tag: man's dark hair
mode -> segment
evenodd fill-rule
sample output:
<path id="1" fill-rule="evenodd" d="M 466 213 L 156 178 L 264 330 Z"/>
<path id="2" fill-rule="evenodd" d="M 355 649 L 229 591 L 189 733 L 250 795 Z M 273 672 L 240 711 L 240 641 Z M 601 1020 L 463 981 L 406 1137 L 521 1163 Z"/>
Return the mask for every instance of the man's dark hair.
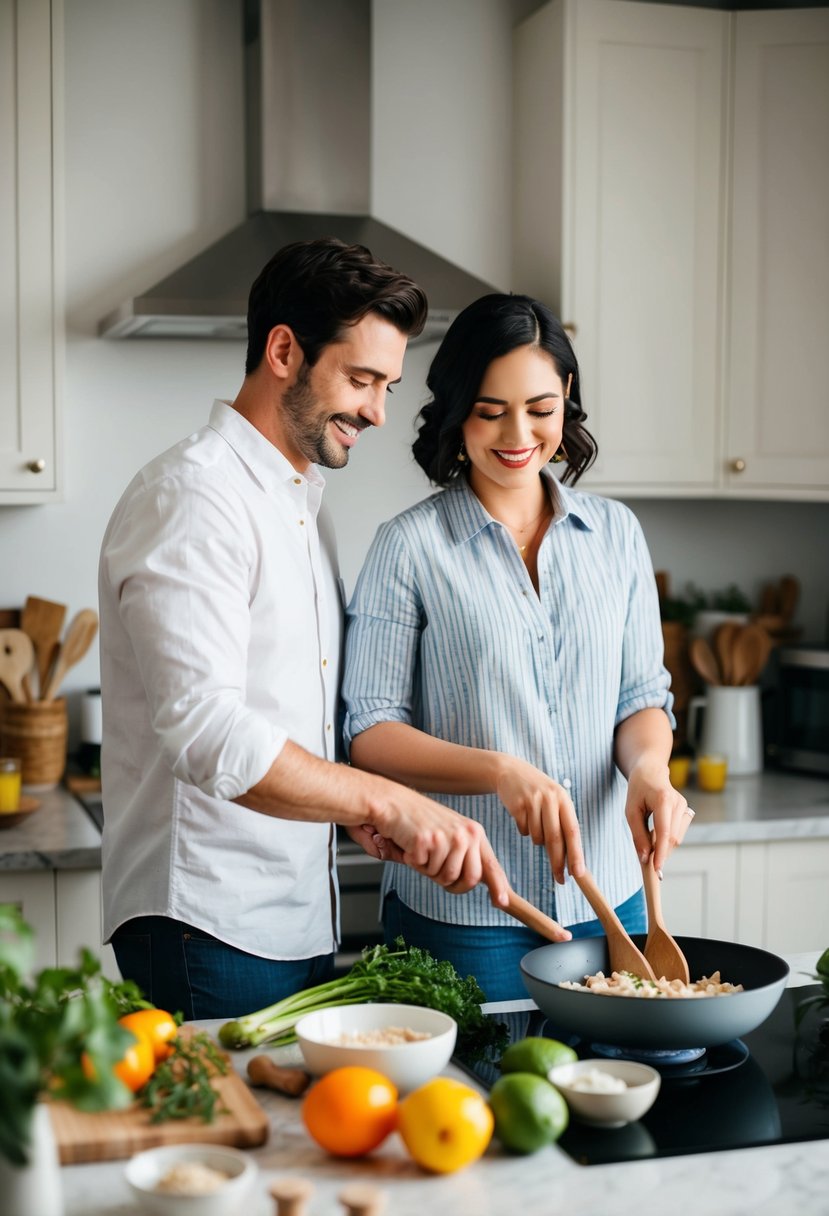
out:
<path id="1" fill-rule="evenodd" d="M 294 332 L 309 366 L 315 364 L 323 348 L 340 337 L 345 329 L 372 312 L 381 316 L 406 335 L 415 336 L 421 332 L 425 323 L 428 305 L 425 293 L 411 279 L 379 261 L 363 245 L 347 245 L 334 237 L 295 242 L 280 249 L 261 271 L 250 291 L 247 316 L 248 344 L 245 372 L 250 375 L 261 363 L 269 333 L 276 325 L 285 324 Z"/>

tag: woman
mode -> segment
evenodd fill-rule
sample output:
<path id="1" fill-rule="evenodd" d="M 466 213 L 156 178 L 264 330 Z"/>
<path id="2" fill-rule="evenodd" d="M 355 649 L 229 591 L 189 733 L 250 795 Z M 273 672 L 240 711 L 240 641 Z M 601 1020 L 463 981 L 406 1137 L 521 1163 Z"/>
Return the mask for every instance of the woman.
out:
<path id="1" fill-rule="evenodd" d="M 565 331 L 546 306 L 525 296 L 490 294 L 471 304 L 452 324 L 431 366 L 427 382 L 431 393 L 412 452 L 429 479 L 444 489 L 380 527 L 362 570 L 349 611 L 345 678 L 346 736 L 352 763 L 413 786 L 481 822 L 516 891 L 581 937 L 603 932 L 572 878 L 589 868 L 630 933 L 646 928 L 641 869 L 651 856 L 659 872 L 694 815 L 667 777 L 673 725 L 654 577 L 641 528 L 625 505 L 568 489 L 596 457 L 596 444 L 583 425 L 577 360 Z M 453 896 L 416 872 L 389 863 L 383 881 L 385 932 L 450 959 L 461 974 L 473 973 L 491 1001 L 525 997 L 517 963 L 542 940 L 488 903 L 483 888 Z M 558 483 L 550 466 L 565 459 L 568 467 Z M 378 838 L 381 854 L 391 861 L 402 860 Z"/>

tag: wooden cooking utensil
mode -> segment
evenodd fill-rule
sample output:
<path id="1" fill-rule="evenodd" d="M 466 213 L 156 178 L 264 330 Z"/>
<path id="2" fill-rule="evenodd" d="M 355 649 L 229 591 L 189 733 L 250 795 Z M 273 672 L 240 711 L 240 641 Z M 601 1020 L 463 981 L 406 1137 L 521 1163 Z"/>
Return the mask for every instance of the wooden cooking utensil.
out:
<path id="1" fill-rule="evenodd" d="M 26 633 L 16 628 L 0 629 L 0 680 L 7 690 L 12 700 L 23 703 L 27 701 L 23 682 L 34 666 L 35 654 L 33 643 Z"/>
<path id="2" fill-rule="evenodd" d="M 565 940 L 562 936 L 562 926 L 510 889 L 508 895 L 508 906 L 501 909 L 529 928 L 551 941 L 558 942 Z"/>
<path id="3" fill-rule="evenodd" d="M 780 579 L 778 594 L 778 610 L 787 625 L 794 615 L 800 596 L 800 582 L 795 576 L 785 576 Z"/>
<path id="4" fill-rule="evenodd" d="M 642 865 L 644 886 L 647 906 L 648 930 L 644 953 L 657 978 L 679 979 L 686 983 L 690 983 L 690 974 L 687 960 L 678 945 L 665 926 L 661 906 L 660 881 L 653 865 L 652 854 L 647 863 Z"/>
<path id="5" fill-rule="evenodd" d="M 21 614 L 20 627 L 31 639 L 34 645 L 38 678 L 38 689 L 41 694 L 45 688 L 49 672 L 57 655 L 67 609 L 64 605 L 29 595 L 26 600 Z"/>
<path id="6" fill-rule="evenodd" d="M 98 627 L 98 616 L 93 609 L 83 609 L 75 615 L 69 625 L 53 668 L 41 697 L 42 701 L 50 701 L 54 699 L 68 670 L 82 659 L 89 649 L 96 635 Z"/>
<path id="7" fill-rule="evenodd" d="M 643 953 L 638 949 L 624 928 L 613 909 L 607 901 L 590 873 L 586 871 L 583 875 L 575 880 L 596 914 L 605 931 L 611 968 L 616 971 L 627 971 L 642 978 L 656 980 L 653 969 Z"/>
<path id="8" fill-rule="evenodd" d="M 755 623 L 751 623 L 740 628 L 734 640 L 732 651 L 732 683 L 736 685 L 751 685 L 757 682 L 768 659 L 772 646 L 771 638 L 765 629 Z"/>
<path id="9" fill-rule="evenodd" d="M 741 627 L 737 622 L 725 622 L 717 628 L 714 637 L 714 649 L 721 675 L 722 683 L 727 685 L 732 683 L 732 656 L 734 640 Z"/>
<path id="10" fill-rule="evenodd" d="M 720 669 L 715 655 L 707 641 L 701 637 L 695 637 L 690 641 L 689 653 L 692 664 L 704 681 L 710 685 L 720 685 L 722 681 Z"/>

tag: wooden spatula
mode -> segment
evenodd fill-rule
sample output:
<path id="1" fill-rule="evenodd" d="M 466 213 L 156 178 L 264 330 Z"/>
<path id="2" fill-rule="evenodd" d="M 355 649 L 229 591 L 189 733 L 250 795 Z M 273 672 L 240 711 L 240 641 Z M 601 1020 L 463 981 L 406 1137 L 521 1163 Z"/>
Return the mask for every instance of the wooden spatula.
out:
<path id="1" fill-rule="evenodd" d="M 751 623 L 739 629 L 735 637 L 732 650 L 732 682 L 736 685 L 751 685 L 757 682 L 768 660 L 772 645 L 771 637 L 766 630 L 756 623 Z"/>
<path id="2" fill-rule="evenodd" d="M 98 630 L 98 616 L 93 609 L 83 609 L 77 613 L 70 623 L 41 698 L 44 702 L 53 700 L 68 670 L 84 657 L 92 644 Z"/>
<path id="3" fill-rule="evenodd" d="M 575 879 L 581 890 L 591 905 L 604 929 L 608 944 L 608 951 L 611 968 L 616 971 L 626 971 L 643 978 L 656 979 L 654 972 L 645 956 L 636 946 L 626 931 L 590 873 L 585 871 L 584 875 Z"/>
<path id="4" fill-rule="evenodd" d="M 24 689 L 24 680 L 32 670 L 35 660 L 35 652 L 31 639 L 22 630 L 14 628 L 0 629 L 0 680 L 7 690 L 12 701 L 24 703 L 27 699 Z"/>
<path id="5" fill-rule="evenodd" d="M 529 928 L 551 941 L 558 942 L 569 939 L 564 936 L 562 926 L 510 889 L 508 906 L 503 910 Z"/>
<path id="6" fill-rule="evenodd" d="M 687 960 L 678 945 L 665 926 L 661 906 L 660 880 L 653 866 L 653 855 L 643 866 L 643 876 L 648 918 L 648 933 L 644 953 L 657 978 L 679 979 L 686 983 L 690 983 L 690 974 Z"/>
<path id="7" fill-rule="evenodd" d="M 33 642 L 36 658 L 36 665 L 38 676 L 38 690 L 41 694 L 45 688 L 50 670 L 56 657 L 67 609 L 64 605 L 29 595 L 26 600 L 21 615 L 20 626 Z"/>

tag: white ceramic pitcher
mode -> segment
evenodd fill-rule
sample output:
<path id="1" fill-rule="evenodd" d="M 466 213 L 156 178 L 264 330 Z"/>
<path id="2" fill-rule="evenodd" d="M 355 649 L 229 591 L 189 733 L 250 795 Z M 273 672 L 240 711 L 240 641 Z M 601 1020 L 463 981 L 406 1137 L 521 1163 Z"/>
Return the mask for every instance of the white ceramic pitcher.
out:
<path id="1" fill-rule="evenodd" d="M 698 753 L 718 753 L 727 757 L 729 777 L 757 773 L 763 769 L 763 748 L 760 693 L 759 686 L 715 686 L 707 685 L 705 695 L 692 698 L 689 705 L 688 732 L 689 741 Z M 700 709 L 704 710 L 701 732 L 698 726 Z"/>

